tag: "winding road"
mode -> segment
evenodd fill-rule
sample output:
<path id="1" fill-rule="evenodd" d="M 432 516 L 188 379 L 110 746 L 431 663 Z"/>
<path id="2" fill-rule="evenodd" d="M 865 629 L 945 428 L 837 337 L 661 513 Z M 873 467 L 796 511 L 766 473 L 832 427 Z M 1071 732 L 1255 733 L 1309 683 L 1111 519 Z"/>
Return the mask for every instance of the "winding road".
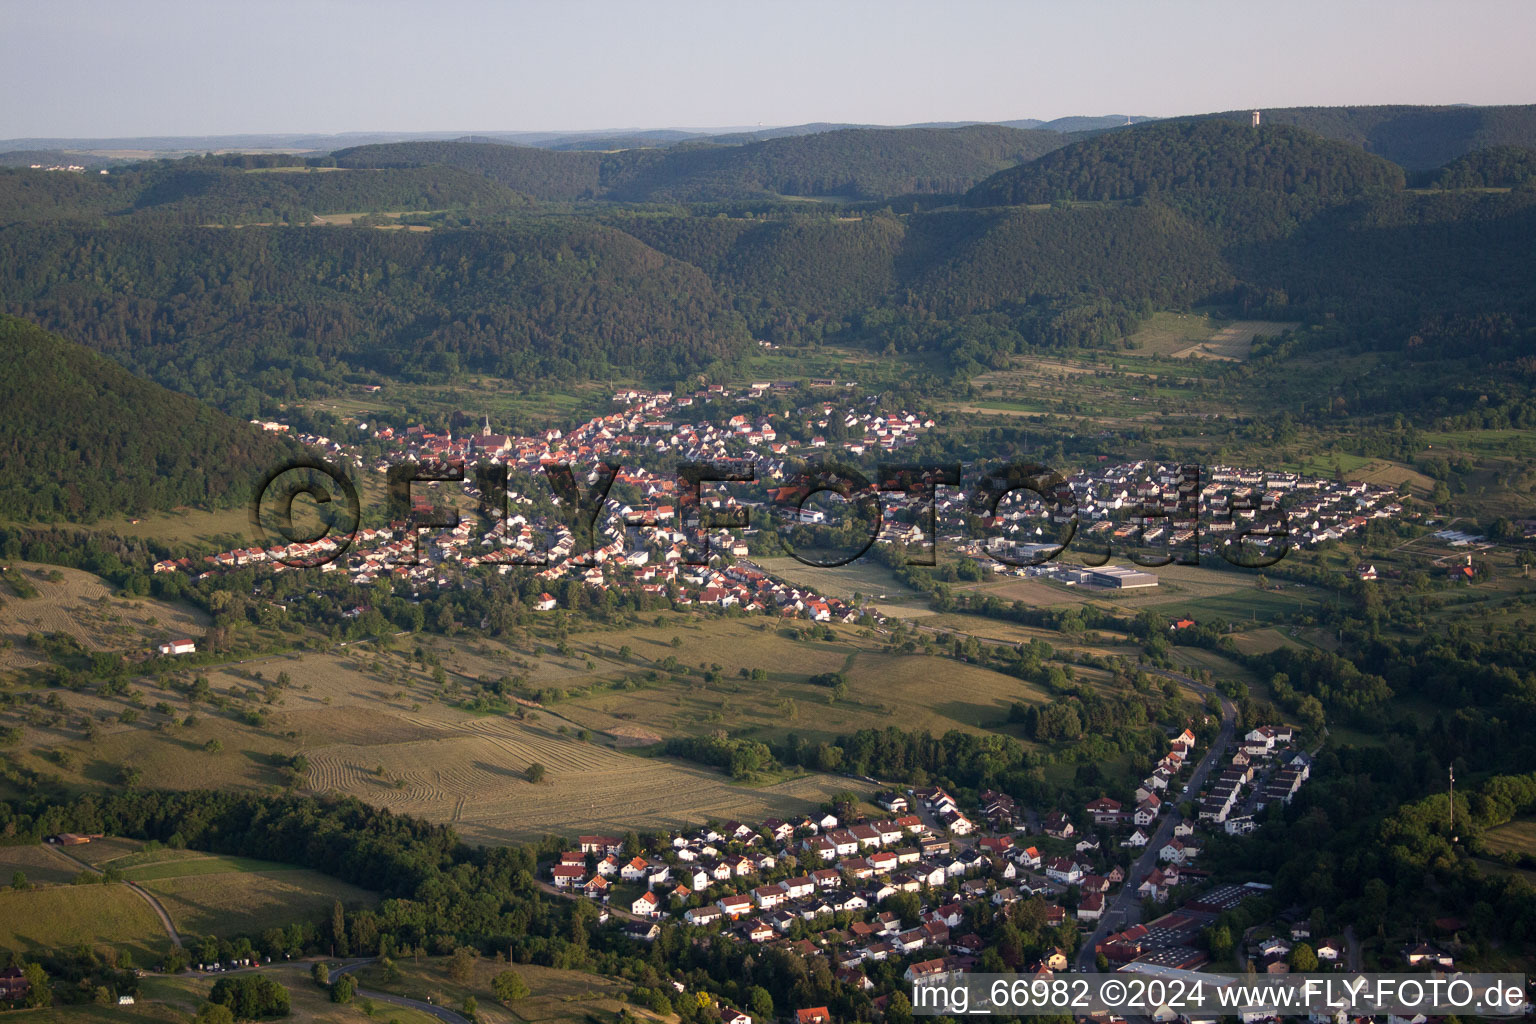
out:
<path id="1" fill-rule="evenodd" d="M 169 914 L 155 896 L 136 883 L 124 880 L 124 884 L 144 900 L 158 917 L 175 947 L 183 949 L 183 941 L 176 929 Z M 74 865 L 87 871 L 98 874 L 102 873 L 97 867 L 77 858 L 55 845 L 44 843 L 44 848 Z"/>
<path id="2" fill-rule="evenodd" d="M 430 1015 L 449 1024 L 471 1024 L 468 1018 L 453 1010 L 427 1002 L 366 989 L 359 987 L 356 991 L 356 996 L 416 1010 Z M 372 960 L 361 960 L 342 966 L 331 973 L 333 978 L 349 973 L 372 962 Z"/>

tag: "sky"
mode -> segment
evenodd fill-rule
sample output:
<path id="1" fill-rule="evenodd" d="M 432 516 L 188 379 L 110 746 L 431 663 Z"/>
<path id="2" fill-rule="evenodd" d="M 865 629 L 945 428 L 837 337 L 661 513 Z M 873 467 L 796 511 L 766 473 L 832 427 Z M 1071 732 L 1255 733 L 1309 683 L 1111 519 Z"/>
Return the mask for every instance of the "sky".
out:
<path id="1" fill-rule="evenodd" d="M 0 0 L 0 138 L 114 137 L 288 132 L 588 130 L 786 125 L 818 121 L 885 124 L 1114 114 L 1159 115 L 1274 106 L 1536 102 L 1530 42 L 1536 35 L 1536 4 L 1523 0 L 1288 1 L 1284 4 L 1142 0 L 817 2 L 650 0 L 502 0 L 307 0 L 46 0 Z"/>

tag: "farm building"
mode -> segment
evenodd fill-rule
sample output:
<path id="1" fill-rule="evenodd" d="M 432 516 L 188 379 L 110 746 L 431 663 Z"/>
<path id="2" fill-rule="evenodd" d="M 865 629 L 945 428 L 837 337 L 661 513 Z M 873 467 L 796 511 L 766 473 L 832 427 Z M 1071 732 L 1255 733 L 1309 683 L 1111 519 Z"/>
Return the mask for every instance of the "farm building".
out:
<path id="1" fill-rule="evenodd" d="M 160 644 L 157 649 L 161 655 L 177 655 L 195 653 L 196 649 L 195 642 L 189 639 L 179 639 Z"/>
<path id="2" fill-rule="evenodd" d="M 29 991 L 29 983 L 20 968 L 10 967 L 0 971 L 0 1001 L 19 1002 L 26 998 Z"/>

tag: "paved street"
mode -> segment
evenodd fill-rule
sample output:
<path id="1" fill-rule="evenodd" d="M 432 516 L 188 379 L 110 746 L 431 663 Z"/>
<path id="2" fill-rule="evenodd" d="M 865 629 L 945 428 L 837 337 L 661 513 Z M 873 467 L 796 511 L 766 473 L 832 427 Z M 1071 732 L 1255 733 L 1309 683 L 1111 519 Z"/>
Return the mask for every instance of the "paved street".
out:
<path id="1" fill-rule="evenodd" d="M 1173 830 L 1180 819 L 1178 813 L 1163 813 L 1156 832 L 1142 854 L 1133 864 L 1127 878 L 1116 895 L 1108 904 L 1093 933 L 1085 939 L 1074 962 L 1079 969 L 1089 971 L 1096 970 L 1094 947 L 1107 935 L 1139 920 L 1141 902 L 1136 893 L 1136 889 L 1157 864 L 1158 852 L 1172 837 Z M 1152 673 L 1174 680 L 1202 693 L 1218 695 L 1222 710 L 1220 731 L 1196 766 L 1187 785 L 1187 793 L 1196 793 L 1234 738 L 1236 709 L 1232 701 L 1212 688 L 1183 674 L 1167 670 L 1149 669 Z"/>

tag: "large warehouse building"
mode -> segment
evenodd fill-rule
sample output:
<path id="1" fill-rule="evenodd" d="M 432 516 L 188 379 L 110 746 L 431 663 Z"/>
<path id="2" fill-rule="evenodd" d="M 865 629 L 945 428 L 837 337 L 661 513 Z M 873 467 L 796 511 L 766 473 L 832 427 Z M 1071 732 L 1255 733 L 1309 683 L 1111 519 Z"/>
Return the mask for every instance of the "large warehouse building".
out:
<path id="1" fill-rule="evenodd" d="M 1153 574 L 1135 569 L 1116 566 L 1106 566 L 1088 570 L 1086 584 L 1116 589 L 1127 589 L 1149 587 L 1154 587 L 1158 585 L 1157 577 Z"/>

